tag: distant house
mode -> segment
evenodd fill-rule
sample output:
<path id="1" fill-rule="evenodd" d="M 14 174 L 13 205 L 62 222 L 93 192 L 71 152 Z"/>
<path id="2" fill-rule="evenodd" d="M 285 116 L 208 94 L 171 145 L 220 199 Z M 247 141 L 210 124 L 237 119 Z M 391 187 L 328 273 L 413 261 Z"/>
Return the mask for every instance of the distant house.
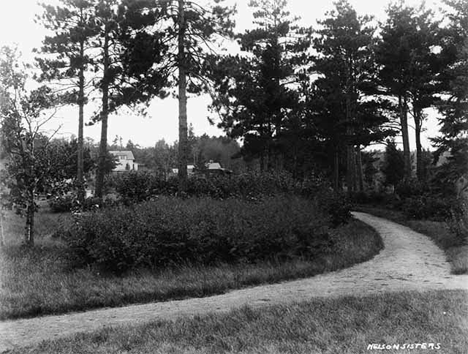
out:
<path id="1" fill-rule="evenodd" d="M 219 174 L 231 174 L 232 172 L 231 170 L 221 167 L 221 164 L 217 162 L 209 161 L 211 162 L 206 163 L 206 168 L 207 168 L 206 172 L 210 173 Z"/>
<path id="2" fill-rule="evenodd" d="M 198 168 L 191 164 L 187 166 L 187 173 L 189 177 L 194 175 L 195 174 L 199 174 L 197 175 L 204 174 L 231 174 L 232 172 L 231 170 L 223 168 L 220 163 L 211 161 L 206 163 L 205 164 L 205 169 L 196 169 Z M 173 168 L 172 167 L 170 176 L 176 176 L 178 172 L 178 168 Z"/>
<path id="3" fill-rule="evenodd" d="M 113 171 L 114 172 L 121 172 L 130 171 L 132 170 L 137 171 L 138 169 L 138 163 L 136 162 L 133 154 L 132 151 L 127 150 L 123 150 L 121 151 L 109 151 L 109 153 L 117 157 L 116 166 Z"/>

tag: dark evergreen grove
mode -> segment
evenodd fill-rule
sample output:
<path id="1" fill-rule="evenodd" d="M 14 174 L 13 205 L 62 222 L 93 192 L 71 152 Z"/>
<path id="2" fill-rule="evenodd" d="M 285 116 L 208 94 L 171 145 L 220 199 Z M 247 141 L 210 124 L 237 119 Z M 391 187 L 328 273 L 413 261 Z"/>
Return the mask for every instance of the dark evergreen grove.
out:
<path id="1" fill-rule="evenodd" d="M 440 21 L 430 8 L 423 6 L 411 7 L 399 2 L 389 5 L 385 19 L 380 23 L 368 16 L 358 14 L 347 0 L 338 0 L 333 11 L 325 14 L 315 27 L 300 25 L 300 21 L 289 13 L 287 0 L 253 0 L 249 3 L 254 15 L 253 28 L 236 34 L 234 19 L 236 10 L 217 0 L 203 2 L 185 0 L 61 0 L 59 6 L 45 5 L 37 21 L 53 31 L 37 51 L 36 80 L 49 87 L 29 93 L 25 84 L 30 68 L 17 66 L 14 50 L 2 48 L 0 62 L 3 77 L 0 86 L 3 156 L 10 156 L 25 176 L 21 182 L 11 175 L 9 187 L 19 197 L 29 195 L 26 205 L 33 211 L 31 198 L 40 184 L 30 174 L 36 174 L 44 186 L 53 166 L 44 161 L 49 171 L 44 174 L 36 160 L 38 148 L 49 149 L 49 142 L 37 145 L 34 139 L 41 139 L 30 123 L 44 111 L 63 105 L 77 105 L 76 177 L 77 198 L 83 203 L 85 164 L 83 127 L 87 116 L 90 124 L 101 124 L 102 131 L 96 168 L 95 195 L 103 198 L 105 175 L 109 169 L 108 116 L 124 106 L 141 110 L 154 98 L 177 97 L 179 104 L 179 115 L 172 120 L 179 128 L 179 142 L 171 148 L 163 141 L 150 153 L 143 154 L 149 166 L 159 166 L 160 175 L 165 178 L 170 165 L 178 168 L 178 190 L 183 193 L 187 188 L 187 163 L 202 164 L 202 156 L 217 156 L 194 150 L 195 146 L 187 123 L 192 113 L 186 109 L 190 95 L 208 94 L 212 98 L 210 118 L 224 130 L 228 138 L 241 142 L 240 148 L 230 149 L 235 156 L 265 172 L 287 172 L 300 181 L 318 175 L 325 176 L 335 191 L 361 192 L 371 185 L 376 162 L 363 150 L 377 143 L 389 143 L 386 169 L 392 184 L 416 180 L 422 183 L 454 183 L 468 173 L 468 38 L 468 3 L 463 0 L 444 0 L 444 20 Z M 436 168 L 429 163 L 420 141 L 430 108 L 439 112 L 440 135 L 433 137 L 434 161 L 445 155 L 445 163 Z M 87 112 L 86 107 L 91 98 L 101 102 L 96 112 Z M 22 136 L 26 144 L 14 145 L 13 136 Z M 411 154 L 410 135 L 414 133 L 415 155 Z M 402 152 L 392 143 L 401 136 Z M 234 51 L 222 50 L 227 43 Z M 403 164 L 396 169 L 391 167 L 399 161 Z"/>
<path id="2" fill-rule="evenodd" d="M 222 119 L 219 124 L 232 138 L 243 138 L 242 154 L 246 158 L 259 158 L 261 170 L 287 170 L 299 177 L 305 177 L 313 171 L 325 172 L 336 190 L 340 190 L 345 182 L 349 192 L 364 190 L 362 149 L 400 135 L 403 145 L 404 182 L 415 179 L 425 183 L 428 178 L 428 166 L 421 143 L 421 136 L 429 109 L 438 109 L 443 114 L 440 121 L 442 136 L 434 140 L 440 151 L 451 151 L 449 161 L 456 160 L 449 169 L 453 180 L 467 173 L 462 151 L 466 151 L 466 71 L 466 5 L 461 1 L 447 1 L 446 13 L 451 21 L 447 24 L 437 20 L 432 10 L 425 8 L 423 3 L 418 7 L 410 7 L 401 2 L 390 5 L 387 10 L 387 19 L 378 25 L 371 17 L 358 15 L 348 1 L 336 1 L 334 10 L 320 20 L 317 28 L 300 28 L 287 11 L 286 1 L 253 1 L 249 4 L 256 10 L 254 29 L 237 35 L 242 52 L 236 55 L 216 56 L 208 65 L 208 75 L 214 80 L 215 96 L 212 106 Z M 413 163 L 409 144 L 411 127 L 414 127 L 415 155 Z"/>
<path id="3" fill-rule="evenodd" d="M 457 157 L 464 142 L 457 137 L 466 130 L 466 92 L 462 75 L 466 59 L 466 5 L 461 1 L 446 1 L 447 24 L 437 20 L 432 10 L 398 3 L 388 6 L 386 19 L 379 25 L 371 16 L 359 16 L 347 0 L 336 1 L 334 10 L 326 14 L 316 28 L 300 26 L 298 20 L 289 13 L 286 0 L 249 1 L 254 17 L 253 27 L 243 33 L 235 33 L 234 18 L 235 9 L 225 6 L 222 1 L 201 5 L 195 1 L 99 0 L 63 0 L 62 7 L 45 6 L 42 21 L 47 28 L 60 29 L 54 37 L 47 37 L 40 53 L 49 55 L 48 59 L 40 58 L 43 79 L 54 80 L 75 79 L 68 93 L 79 106 L 78 145 L 82 149 L 81 133 L 87 81 L 95 83 L 102 100 L 101 110 L 93 117 L 102 124 L 100 159 L 104 159 L 107 145 L 107 115 L 121 106 L 149 102 L 154 96 L 165 97 L 172 92 L 179 100 L 179 130 L 178 155 L 179 189 L 186 189 L 188 155 L 187 94 L 211 93 L 213 116 L 229 137 L 242 140 L 241 156 L 248 160 L 258 159 L 260 171 L 287 170 L 300 179 L 316 171 L 327 174 L 335 189 L 347 186 L 348 192 L 364 189 L 362 150 L 374 143 L 384 143 L 387 138 L 402 135 L 405 180 L 425 178 L 421 137 L 428 108 L 437 108 L 442 113 L 441 128 L 442 136 L 434 140 L 440 151 L 449 149 Z M 416 147 L 415 173 L 412 169 L 409 134 L 414 125 Z M 238 45 L 237 54 L 222 52 L 222 41 Z M 97 194 L 101 195 L 103 174 L 97 169 Z"/>

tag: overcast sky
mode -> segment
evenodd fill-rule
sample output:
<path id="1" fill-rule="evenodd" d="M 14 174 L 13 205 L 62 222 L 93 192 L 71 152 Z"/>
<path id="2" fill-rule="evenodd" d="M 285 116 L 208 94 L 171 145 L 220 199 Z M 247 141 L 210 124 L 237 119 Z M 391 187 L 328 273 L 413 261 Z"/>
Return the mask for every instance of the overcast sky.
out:
<path id="1" fill-rule="evenodd" d="M 168 143 L 177 140 L 178 134 L 178 106 L 176 100 L 169 98 L 165 100 L 154 100 L 150 107 L 148 117 L 142 117 L 125 110 L 116 115 L 110 116 L 108 139 L 110 143 L 117 135 L 122 137 L 124 142 L 130 140 L 143 146 L 152 146 L 158 140 L 164 138 Z M 34 23 L 34 17 L 40 10 L 36 0 L 2 0 L 0 4 L 0 45 L 6 45 L 17 44 L 22 54 L 22 58 L 27 61 L 33 59 L 32 49 L 40 46 L 42 40 L 46 34 L 45 30 L 38 24 Z M 315 26 L 317 19 L 324 18 L 325 12 L 333 9 L 333 0 L 289 0 L 289 7 L 292 14 L 301 16 L 301 24 Z M 210 125 L 207 120 L 208 113 L 206 107 L 209 100 L 205 97 L 190 97 L 188 104 L 188 121 L 194 125 L 195 134 L 222 135 L 222 131 Z M 77 133 L 77 108 L 62 110 L 49 126 L 51 130 L 61 125 L 60 135 L 67 137 Z M 360 15 L 368 14 L 384 21 L 386 8 L 390 0 L 349 0 Z M 249 28 L 252 21 L 251 11 L 247 5 L 248 0 L 237 0 L 238 13 L 236 19 L 239 30 Z M 423 143 L 425 147 L 429 147 L 428 137 L 434 137 L 437 133 L 436 119 L 433 115 L 426 124 L 427 129 L 423 137 Z M 100 136 L 100 123 L 92 127 L 85 127 L 85 135 L 98 141 Z M 427 6 L 436 10 L 440 7 L 440 0 L 426 0 Z M 412 5 L 419 4 L 421 0 L 406 0 L 407 4 Z M 90 106 L 85 114 L 88 118 L 93 112 Z M 56 4 L 56 0 L 43 0 L 42 2 Z M 410 148 L 414 149 L 414 142 Z"/>

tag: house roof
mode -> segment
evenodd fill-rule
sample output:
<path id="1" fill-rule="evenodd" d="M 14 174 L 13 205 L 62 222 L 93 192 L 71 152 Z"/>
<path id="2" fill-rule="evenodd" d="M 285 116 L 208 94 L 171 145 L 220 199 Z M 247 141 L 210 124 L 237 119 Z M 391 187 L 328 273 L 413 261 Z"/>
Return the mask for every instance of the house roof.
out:
<path id="1" fill-rule="evenodd" d="M 222 169 L 221 165 L 219 164 L 221 163 L 215 162 L 210 162 L 206 164 L 208 169 L 211 170 L 218 170 Z"/>
<path id="2" fill-rule="evenodd" d="M 118 151 L 110 151 L 108 152 L 116 156 L 126 156 L 126 159 L 129 160 L 135 160 L 134 156 L 132 152 L 133 151 L 125 150 L 121 150 L 123 151 L 116 150 Z"/>

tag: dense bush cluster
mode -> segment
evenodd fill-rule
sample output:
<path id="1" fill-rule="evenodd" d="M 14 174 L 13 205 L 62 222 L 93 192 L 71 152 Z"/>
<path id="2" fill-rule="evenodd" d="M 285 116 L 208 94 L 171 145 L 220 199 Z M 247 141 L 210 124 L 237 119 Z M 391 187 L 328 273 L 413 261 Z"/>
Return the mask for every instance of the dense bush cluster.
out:
<path id="1" fill-rule="evenodd" d="M 77 200 L 75 195 L 66 195 L 64 196 L 54 197 L 49 200 L 49 204 L 50 210 L 54 213 L 58 213 L 69 212 L 73 210 L 74 208 L 78 207 Z M 90 210 L 100 204 L 99 199 L 94 197 L 89 197 L 84 200 L 82 210 Z"/>
<path id="2" fill-rule="evenodd" d="M 255 201 L 281 194 L 297 195 L 318 202 L 319 207 L 331 215 L 333 227 L 347 222 L 350 218 L 350 204 L 347 197 L 343 194 L 339 194 L 332 191 L 328 183 L 321 177 L 313 176 L 302 181 L 294 180 L 289 173 L 245 173 L 240 175 L 226 176 L 213 176 L 195 175 L 188 179 L 188 186 L 185 196 L 190 197 L 208 197 L 218 200 L 233 198 L 251 201 Z M 159 196 L 172 196 L 177 195 L 177 178 L 171 178 L 166 181 L 160 179 L 148 173 L 130 172 L 115 177 L 113 183 L 116 193 L 125 206 L 150 200 Z"/>
<path id="3" fill-rule="evenodd" d="M 390 205 L 394 202 L 395 198 L 394 196 L 382 192 L 374 191 L 369 191 L 367 192 L 361 191 L 352 193 L 351 197 L 351 201 L 358 204 L 379 205 Z"/>
<path id="4" fill-rule="evenodd" d="M 351 199 L 354 203 L 375 205 L 376 206 L 381 205 L 391 209 L 401 211 L 409 219 L 427 219 L 435 221 L 447 221 L 452 218 L 453 214 L 458 209 L 458 203 L 454 196 L 441 194 L 431 189 L 429 185 L 413 180 L 401 183 L 396 186 L 394 193 L 374 192 L 361 192 L 353 194 Z"/>
<path id="5" fill-rule="evenodd" d="M 416 180 L 410 180 L 399 184 L 395 189 L 395 193 L 399 198 L 397 203 L 395 203 L 396 208 L 402 211 L 408 219 L 427 219 L 437 221 L 447 220 L 451 218 L 452 209 L 456 206 L 456 202 L 453 196 L 440 194 L 436 191 L 431 189 L 429 184 L 420 182 Z"/>
<path id="6" fill-rule="evenodd" d="M 96 265 L 103 269 L 120 272 L 137 267 L 161 267 L 177 264 L 214 264 L 220 262 L 254 262 L 266 259 L 289 259 L 295 257 L 312 257 L 317 254 L 329 251 L 332 245 L 328 233 L 329 219 L 315 203 L 300 197 L 284 196 L 269 197 L 257 202 L 250 202 L 239 199 L 215 200 L 211 198 L 192 198 L 160 197 L 155 200 L 127 207 L 110 208 L 82 215 L 74 227 L 70 229 L 66 238 L 76 260 L 83 265 Z"/>
<path id="7" fill-rule="evenodd" d="M 300 183 L 296 182 L 288 173 L 245 173 L 243 174 L 230 176 L 216 175 L 211 176 L 199 175 L 191 176 L 188 181 L 186 196 L 209 197 L 217 199 L 238 198 L 254 199 L 265 196 L 271 196 L 281 193 L 295 193 L 302 190 L 312 193 L 309 189 L 320 189 L 321 185 L 316 185 L 319 183 L 324 184 L 323 180 L 317 179 L 313 182 L 307 181 Z M 154 197 L 164 195 L 168 196 L 177 194 L 178 178 L 172 177 L 165 181 L 149 173 L 133 172 L 129 172 L 124 174 L 116 176 L 112 182 L 115 190 L 123 202 L 127 205 L 144 201 L 149 200 Z M 310 186 L 314 183 L 314 187 Z"/>
<path id="8" fill-rule="evenodd" d="M 113 177 L 109 184 L 117 196 L 117 203 L 112 206 L 77 215 L 75 226 L 65 232 L 65 236 L 77 265 L 95 265 L 102 269 L 120 272 L 139 267 L 163 267 L 176 264 L 215 264 L 221 262 L 254 262 L 267 259 L 288 259 L 296 257 L 310 257 L 330 251 L 331 245 L 328 230 L 348 221 L 351 217 L 348 199 L 334 192 L 322 178 L 314 176 L 304 181 L 294 180 L 288 173 L 262 174 L 247 173 L 233 176 L 208 176 L 199 175 L 189 178 L 187 191 L 182 195 L 178 195 L 178 185 L 176 177 L 165 181 L 148 173 L 131 172 Z M 54 210 L 63 211 L 73 205 L 73 200 L 55 200 Z"/>
<path id="9" fill-rule="evenodd" d="M 60 197 L 56 197 L 52 198 L 49 200 L 49 204 L 50 210 L 54 213 L 60 213 L 72 211 L 74 200 L 73 196 L 62 196 Z"/>
<path id="10" fill-rule="evenodd" d="M 436 221 L 441 221 L 448 220 L 452 214 L 452 208 L 457 202 L 451 198 L 446 198 L 430 195 L 422 195 L 408 198 L 403 201 L 401 208 L 407 218 L 419 220 L 424 219 L 428 219 Z"/>
<path id="11" fill-rule="evenodd" d="M 451 213 L 451 217 L 448 221 L 448 225 L 450 229 L 460 242 L 460 244 L 468 244 L 468 198 L 466 194 L 460 196 L 454 200 L 454 204 L 450 209 Z"/>
<path id="12" fill-rule="evenodd" d="M 351 213 L 351 209 L 352 205 L 349 199 L 346 195 L 342 193 L 338 193 L 328 190 L 318 193 L 315 199 L 317 202 L 320 209 L 328 215 L 329 219 L 330 226 L 334 228 L 347 223 L 352 217 Z"/>

